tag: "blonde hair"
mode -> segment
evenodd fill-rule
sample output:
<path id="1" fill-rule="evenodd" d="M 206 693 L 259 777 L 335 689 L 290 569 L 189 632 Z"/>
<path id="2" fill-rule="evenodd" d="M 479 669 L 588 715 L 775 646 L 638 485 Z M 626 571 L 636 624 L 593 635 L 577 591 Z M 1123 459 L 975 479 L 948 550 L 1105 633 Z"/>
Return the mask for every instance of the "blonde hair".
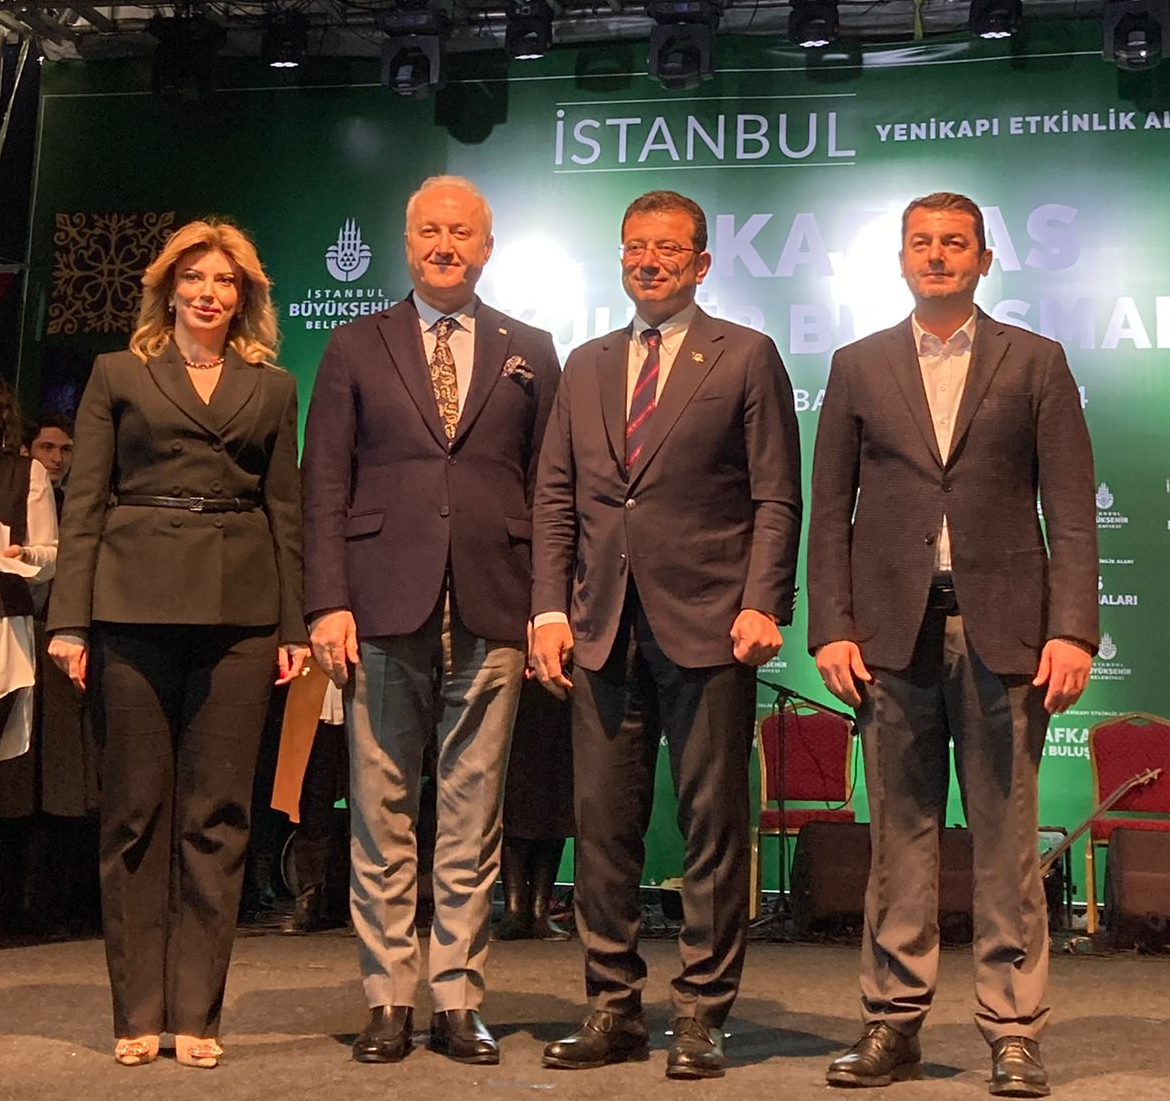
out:
<path id="1" fill-rule="evenodd" d="M 455 175 L 439 175 L 426 178 L 408 199 L 405 212 L 406 226 L 408 231 L 413 208 L 421 195 L 435 187 L 449 187 L 461 189 L 467 192 L 481 204 L 485 221 L 485 237 L 491 237 L 493 219 L 492 210 L 485 195 L 469 178 Z"/>
<path id="2" fill-rule="evenodd" d="M 172 337 L 174 324 L 169 304 L 173 290 L 175 269 L 181 259 L 190 252 L 222 251 L 243 273 L 237 309 L 230 323 L 227 342 L 247 363 L 275 362 L 279 340 L 275 310 L 270 297 L 271 283 L 263 268 L 254 245 L 244 232 L 230 223 L 210 219 L 190 222 L 173 233 L 158 256 L 146 269 L 142 277 L 143 291 L 136 327 L 129 344 L 130 351 L 143 360 L 161 354 Z"/>

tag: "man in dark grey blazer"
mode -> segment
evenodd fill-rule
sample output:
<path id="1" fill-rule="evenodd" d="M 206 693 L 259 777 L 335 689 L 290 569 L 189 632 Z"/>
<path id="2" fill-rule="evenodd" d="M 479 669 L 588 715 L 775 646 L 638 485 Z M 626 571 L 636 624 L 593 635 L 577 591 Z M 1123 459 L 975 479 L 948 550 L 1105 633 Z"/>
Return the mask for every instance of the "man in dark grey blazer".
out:
<path id="1" fill-rule="evenodd" d="M 622 222 L 622 284 L 637 308 L 632 325 L 583 345 L 570 356 L 542 453 L 534 513 L 533 665 L 543 683 L 560 694 L 572 688 L 576 837 L 576 917 L 586 953 L 586 989 L 594 1010 L 579 1031 L 545 1049 L 544 1065 L 573 1070 L 647 1056 L 647 1032 L 640 1003 L 647 970 L 637 950 L 638 892 L 660 735 L 669 746 L 686 848 L 680 973 L 673 981 L 674 1038 L 666 1066 L 671 1078 L 715 1077 L 725 1073 L 722 1026 L 735 998 L 743 962 L 748 898 L 748 764 L 754 721 L 754 668 L 774 655 L 783 643 L 777 626 L 791 622 L 801 509 L 798 438 L 791 387 L 775 345 L 765 335 L 711 317 L 695 306 L 695 291 L 709 270 L 705 217 L 696 203 L 673 192 L 652 192 L 631 203 Z"/>
<path id="2" fill-rule="evenodd" d="M 1059 344 L 991 318 L 974 306 L 975 289 L 992 264 L 978 207 L 962 195 L 939 193 L 912 201 L 903 216 L 902 273 L 916 301 L 912 317 L 841 350 L 834 357 L 817 435 L 809 539 L 809 644 L 827 688 L 856 709 L 864 748 L 873 857 L 867 893 L 862 968 L 863 1036 L 827 1073 L 833 1086 L 880 1086 L 915 1074 L 921 1054 L 917 1035 L 931 1003 L 938 967 L 938 852 L 948 787 L 951 738 L 974 850 L 977 1023 L 992 1048 L 992 1094 L 1044 1097 L 1049 1089 L 1037 1042 L 1047 1021 L 1047 918 L 1037 853 L 1037 776 L 1049 716 L 1071 706 L 1084 688 L 1098 639 L 1093 459 L 1078 392 Z"/>
<path id="3" fill-rule="evenodd" d="M 306 607 L 315 657 L 337 684 L 348 683 L 346 714 L 351 746 L 352 909 L 371 1020 L 352 1049 L 359 1062 L 394 1062 L 408 1053 L 422 959 L 415 927 L 417 856 L 415 831 L 424 748 L 437 745 L 438 822 L 434 867 L 435 910 L 429 950 L 429 980 L 434 1011 L 429 1046 L 461 1062 L 497 1063 L 498 1046 L 477 1012 L 484 994 L 490 896 L 500 863 L 502 783 L 524 666 L 530 588 L 531 500 L 540 443 L 560 373 L 550 335 L 505 316 L 476 299 L 474 287 L 492 251 L 491 214 L 483 195 L 465 178 L 437 177 L 425 181 L 407 205 L 406 256 L 415 292 L 406 302 L 333 331 L 319 370 L 306 427 L 303 471 L 306 551 Z"/>

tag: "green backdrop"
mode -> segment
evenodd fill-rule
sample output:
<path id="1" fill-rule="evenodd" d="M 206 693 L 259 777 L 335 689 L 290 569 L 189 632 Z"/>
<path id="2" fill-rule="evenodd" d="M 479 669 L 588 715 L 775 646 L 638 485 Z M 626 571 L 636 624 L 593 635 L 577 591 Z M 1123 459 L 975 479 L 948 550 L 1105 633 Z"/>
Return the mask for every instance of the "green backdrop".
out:
<path id="1" fill-rule="evenodd" d="M 692 95 L 670 94 L 644 75 L 645 43 L 557 51 L 540 62 L 506 63 L 500 55 L 453 56 L 449 87 L 431 101 L 404 101 L 378 86 L 374 62 L 319 62 L 296 83 L 246 62 L 220 62 L 220 92 L 209 103 L 185 108 L 151 96 L 145 62 L 45 64 L 21 384 L 27 401 L 79 378 L 92 352 L 125 344 L 123 331 L 94 331 L 81 304 L 51 310 L 62 272 L 69 251 L 70 215 L 174 211 L 175 224 L 208 212 L 230 215 L 252 232 L 276 284 L 284 337 L 282 361 L 300 380 L 303 412 L 329 327 L 400 298 L 408 290 L 400 239 L 405 199 L 424 176 L 448 171 L 474 177 L 494 204 L 497 248 L 480 288 L 487 301 L 553 331 L 560 351 L 625 322 L 629 309 L 618 281 L 619 219 L 626 202 L 647 189 L 671 186 L 696 198 L 708 212 L 714 268 L 699 297 L 705 309 L 769 331 L 785 356 L 796 390 L 804 456 L 809 460 L 832 348 L 903 317 L 911 303 L 897 273 L 898 216 L 909 197 L 940 189 L 967 191 L 985 208 L 995 260 L 979 300 L 993 315 L 1062 339 L 1081 389 L 1096 451 L 1103 647 L 1080 707 L 1052 722 L 1041 779 L 1043 822 L 1072 827 L 1092 805 L 1086 730 L 1102 717 L 1129 709 L 1170 712 L 1170 683 L 1163 670 L 1168 602 L 1162 577 L 1170 534 L 1170 449 L 1167 445 L 1170 215 L 1165 199 L 1170 133 L 1170 73 L 1125 74 L 1101 60 L 1099 23 L 1039 23 L 1025 37 L 995 44 L 961 37 L 853 50 L 849 57 L 816 57 L 760 39 L 719 39 L 717 77 Z M 803 693 L 827 700 L 805 648 L 805 608 L 800 601 L 781 656 L 761 672 Z M 646 876 L 656 880 L 682 871 L 664 766 Z M 347 229 L 367 250 L 329 259 Z"/>

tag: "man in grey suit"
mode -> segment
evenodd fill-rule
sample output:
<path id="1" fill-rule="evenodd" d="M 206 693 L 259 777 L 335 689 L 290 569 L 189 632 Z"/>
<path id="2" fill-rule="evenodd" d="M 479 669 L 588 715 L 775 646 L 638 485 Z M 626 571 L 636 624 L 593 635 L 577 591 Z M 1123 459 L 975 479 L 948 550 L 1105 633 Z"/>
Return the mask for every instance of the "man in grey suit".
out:
<path id="1" fill-rule="evenodd" d="M 534 512 L 533 664 L 542 682 L 556 693 L 573 692 L 577 923 L 586 953 L 586 989 L 594 1010 L 576 1033 L 545 1048 L 544 1065 L 576 1070 L 647 1056 L 647 1032 L 640 1001 L 647 970 L 637 950 L 638 893 L 660 736 L 667 740 L 679 802 L 678 821 L 686 841 L 680 974 L 673 980 L 674 1039 L 666 1063 L 670 1078 L 716 1077 L 724 1074 L 723 1024 L 736 995 L 744 953 L 748 896 L 748 764 L 754 721 L 754 668 L 774 655 L 783 643 L 778 627 L 791 621 L 801 509 L 798 437 L 790 383 L 773 342 L 762 334 L 708 316 L 693 301 L 710 265 L 703 212 L 693 200 L 660 190 L 633 201 L 622 222 L 622 282 L 637 311 L 631 325 L 583 345 L 569 359 L 542 454 Z"/>
<path id="2" fill-rule="evenodd" d="M 820 417 L 815 452 L 809 542 L 809 645 L 827 688 L 857 711 L 864 751 L 873 855 L 867 895 L 861 982 L 864 1032 L 857 1044 L 828 1068 L 827 1081 L 837 1086 L 881 1086 L 915 1074 L 920 1057 L 918 1033 L 932 1001 L 938 966 L 938 850 L 949 782 L 949 744 L 953 737 L 960 786 L 974 845 L 977 1024 L 992 1049 L 991 1094 L 1044 1097 L 1049 1091 L 1038 1042 L 1047 1020 L 1047 918 L 1037 853 L 1037 777 L 1049 715 L 1070 707 L 1084 688 L 1098 640 L 1095 513 L 1091 448 L 1078 392 L 1059 344 L 993 319 L 974 306 L 975 289 L 992 264 L 979 207 L 961 194 L 939 193 L 912 201 L 903 215 L 901 270 L 916 302 L 911 318 L 836 352 Z"/>
<path id="3" fill-rule="evenodd" d="M 348 685 L 346 720 L 350 738 L 352 851 L 351 905 L 371 1019 L 352 1049 L 361 1062 L 397 1062 L 409 1052 L 421 957 L 414 921 L 417 892 L 416 824 L 424 749 L 436 742 L 438 818 L 433 878 L 435 906 L 428 961 L 433 1005 L 429 1046 L 463 1063 L 497 1063 L 498 1045 L 477 1012 L 484 993 L 490 895 L 499 867 L 503 777 L 524 668 L 530 585 L 531 501 L 540 443 L 560 373 L 551 337 L 480 303 L 473 290 L 492 250 L 491 211 L 475 185 L 457 176 L 427 179 L 407 204 L 405 246 L 414 294 L 391 309 L 334 330 L 318 372 L 306 428 L 303 471 L 306 545 L 306 608 L 315 658 L 335 683 Z"/>

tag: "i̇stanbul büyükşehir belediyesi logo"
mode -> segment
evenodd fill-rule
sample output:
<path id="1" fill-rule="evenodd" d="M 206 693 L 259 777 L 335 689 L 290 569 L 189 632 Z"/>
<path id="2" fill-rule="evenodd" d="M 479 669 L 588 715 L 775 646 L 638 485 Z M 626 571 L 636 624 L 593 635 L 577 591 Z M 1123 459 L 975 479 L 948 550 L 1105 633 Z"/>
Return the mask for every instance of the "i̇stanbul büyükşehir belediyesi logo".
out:
<path id="1" fill-rule="evenodd" d="M 372 256 L 371 248 L 361 241 L 361 230 L 354 219 L 348 219 L 340 229 L 338 239 L 327 248 L 325 255 L 327 269 L 332 277 L 341 282 L 352 282 L 361 278 L 369 268 Z"/>

